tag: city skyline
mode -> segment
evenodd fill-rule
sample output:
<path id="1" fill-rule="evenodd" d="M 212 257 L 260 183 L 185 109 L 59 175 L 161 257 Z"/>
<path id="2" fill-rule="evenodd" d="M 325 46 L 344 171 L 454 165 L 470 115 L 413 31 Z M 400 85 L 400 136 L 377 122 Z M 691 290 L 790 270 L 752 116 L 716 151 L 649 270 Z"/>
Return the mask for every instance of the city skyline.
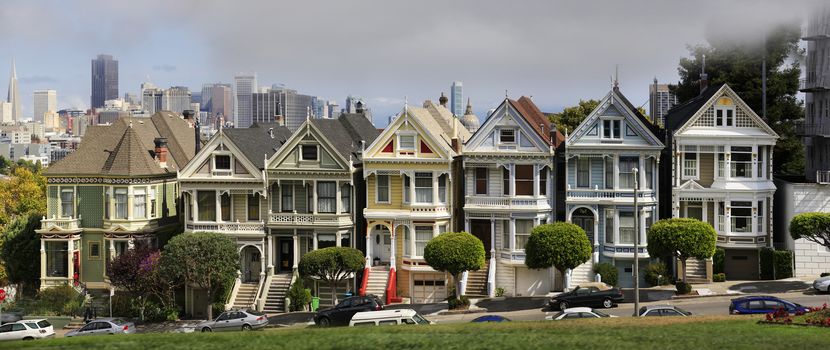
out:
<path id="1" fill-rule="evenodd" d="M 0 41 L 8 50 L 0 62 L 17 61 L 24 117 L 32 117 L 31 102 L 34 90 L 55 89 L 60 96 L 58 108 L 89 108 L 89 60 L 100 54 L 110 54 L 119 61 L 119 92 L 138 93 L 141 82 L 150 81 L 159 87 L 184 86 L 198 92 L 203 84 L 215 81 L 231 81 L 238 72 L 256 72 L 261 85 L 282 84 L 291 89 L 342 103 L 348 95 L 363 96 L 380 127 L 389 115 L 399 112 L 405 99 L 418 104 L 427 99 L 436 101 L 441 92 L 450 95 L 448 83 L 463 81 L 476 113 L 481 118 L 504 99 L 505 89 L 511 98 L 530 94 L 543 111 L 554 112 L 588 98 L 599 99 L 611 84 L 610 78 L 618 64 L 621 89 L 639 106 L 648 100 L 648 86 L 654 77 L 665 83 L 677 82 L 677 60 L 688 55 L 686 45 L 702 44 L 712 35 L 745 35 L 771 23 L 792 19 L 781 13 L 792 13 L 795 18 L 803 17 L 803 13 L 781 11 L 789 3 L 782 1 L 768 2 L 746 15 L 747 1 L 720 2 L 708 1 L 691 4 L 670 5 L 642 0 L 643 6 L 631 6 L 598 0 L 587 4 L 524 2 L 506 15 L 499 3 L 440 3 L 442 11 L 434 11 L 435 6 L 377 3 L 358 6 L 327 2 L 325 14 L 314 21 L 322 28 L 309 28 L 309 19 L 318 12 L 308 10 L 308 5 L 280 6 L 278 21 L 250 21 L 251 26 L 224 26 L 213 28 L 199 25 L 200 19 L 218 15 L 231 22 L 242 21 L 252 13 L 273 14 L 274 3 L 250 2 L 248 7 L 222 4 L 205 9 L 194 2 L 176 1 L 164 15 L 150 10 L 155 6 L 146 6 L 126 12 L 117 10 L 118 5 L 95 1 L 67 4 L 13 1 L 6 6 L 8 13 L 42 13 L 44 25 L 22 31 L 18 21 L 10 17 L 0 26 L 9 35 Z M 651 26 L 627 26 L 618 20 L 672 27 L 672 40 L 651 40 L 656 34 Z M 418 29 L 396 26 L 397 20 L 387 13 L 404 13 L 426 21 Z M 308 32 L 297 38 L 279 37 L 280 45 L 259 45 L 264 41 L 275 39 L 269 33 L 296 29 Z M 82 18 L 99 17 L 98 30 L 91 34 Z M 569 30 L 575 22 L 583 23 L 583 32 L 574 33 Z M 58 55 L 41 55 L 43 46 L 62 53 Z M 578 60 L 575 55 L 562 54 L 562 50 L 583 52 Z M 367 17 L 365 21 L 345 21 L 359 14 Z M 465 13 L 454 21 L 449 21 L 453 13 Z M 601 7 L 608 10 L 593 14 L 590 9 Z M 639 11 L 648 5 L 653 11 Z M 377 35 L 377 28 L 384 28 L 383 34 Z M 273 51 L 288 46 L 292 50 Z M 258 30 L 267 23 L 268 31 Z"/>

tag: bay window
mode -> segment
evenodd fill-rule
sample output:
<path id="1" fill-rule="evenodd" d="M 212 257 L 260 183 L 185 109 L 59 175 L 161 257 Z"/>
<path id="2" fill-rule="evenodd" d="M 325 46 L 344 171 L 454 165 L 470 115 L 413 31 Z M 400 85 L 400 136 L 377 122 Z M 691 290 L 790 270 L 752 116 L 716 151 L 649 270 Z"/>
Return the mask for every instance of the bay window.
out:
<path id="1" fill-rule="evenodd" d="M 543 195 L 547 195 L 547 185 L 548 171 L 547 167 L 542 167 L 539 172 L 539 194 L 545 196 Z"/>
<path id="2" fill-rule="evenodd" d="M 229 193 L 224 193 L 220 196 L 221 214 L 221 221 L 231 221 L 231 197 Z"/>
<path id="3" fill-rule="evenodd" d="M 65 217 L 70 218 L 74 217 L 74 207 L 75 209 L 74 200 L 74 189 L 61 189 L 60 195 L 61 217 Z"/>
<path id="4" fill-rule="evenodd" d="M 317 211 L 320 213 L 336 213 L 336 182 L 317 182 Z"/>
<path id="5" fill-rule="evenodd" d="M 756 233 L 761 234 L 765 232 L 766 225 L 764 220 L 765 216 L 764 205 L 764 200 L 760 200 L 757 204 L 758 205 L 757 210 L 758 213 L 757 218 L 757 228 Z"/>
<path id="6" fill-rule="evenodd" d="M 432 226 L 415 226 L 415 256 L 423 256 L 425 247 L 428 241 L 433 238 L 433 230 Z"/>
<path id="7" fill-rule="evenodd" d="M 404 202 L 407 203 L 411 203 L 410 193 L 411 185 L 410 177 L 407 175 L 403 175 L 402 179 L 403 181 L 403 194 Z"/>
<path id="8" fill-rule="evenodd" d="M 621 244 L 634 244 L 636 235 L 635 230 L 635 220 L 633 211 L 619 211 L 619 236 Z"/>
<path id="9" fill-rule="evenodd" d="M 605 189 L 614 189 L 614 157 L 604 157 L 605 173 L 605 177 L 604 181 Z"/>
<path id="10" fill-rule="evenodd" d="M 439 202 L 444 203 L 448 202 L 447 201 L 447 174 L 443 174 L 439 176 L 438 180 L 438 184 Z"/>
<path id="11" fill-rule="evenodd" d="M 615 216 L 614 210 L 610 209 L 605 209 L 605 243 L 609 244 L 613 244 L 615 242 L 614 237 L 614 214 Z"/>
<path id="12" fill-rule="evenodd" d="M 654 175 L 654 161 L 650 159 L 647 159 L 644 161 L 645 165 L 645 188 L 649 189 L 653 189 Z"/>
<path id="13" fill-rule="evenodd" d="M 140 187 L 138 188 L 134 188 L 133 192 L 134 196 L 133 197 L 133 218 L 145 218 L 146 214 L 146 188 Z"/>
<path id="14" fill-rule="evenodd" d="M 733 146 L 731 149 L 731 177 L 746 178 L 752 178 L 752 147 L 743 147 Z"/>
<path id="15" fill-rule="evenodd" d="M 752 228 L 751 224 L 752 220 L 752 202 L 746 201 L 732 201 L 731 204 L 730 214 L 731 222 L 731 232 L 736 233 L 747 233 L 752 232 Z"/>
<path id="16" fill-rule="evenodd" d="M 68 246 L 69 242 L 65 241 L 45 241 L 46 265 L 46 273 L 47 277 L 70 277 L 68 274 Z"/>
<path id="17" fill-rule="evenodd" d="M 503 220 L 502 223 L 502 249 L 507 250 L 511 249 L 510 248 L 510 220 Z"/>
<path id="18" fill-rule="evenodd" d="M 514 250 L 524 250 L 527 242 L 530 236 L 534 221 L 531 219 L 515 219 L 515 245 Z"/>
<path id="19" fill-rule="evenodd" d="M 317 249 L 321 249 L 331 247 L 335 247 L 337 244 L 336 239 L 336 235 L 334 234 L 318 234 L 317 237 Z"/>
<path id="20" fill-rule="evenodd" d="M 432 190 L 433 182 L 433 173 L 424 172 L 422 173 L 415 173 L 415 192 L 416 196 L 415 203 L 432 203 L 433 199 L 433 194 Z"/>
<path id="21" fill-rule="evenodd" d="M 508 169 L 504 168 L 502 172 L 502 192 L 504 196 L 509 196 L 510 194 L 510 173 Z"/>
<path id="22" fill-rule="evenodd" d="M 128 215 L 128 192 L 127 188 L 117 188 L 114 190 L 115 214 L 115 219 L 126 219 Z M 201 208 L 201 202 L 200 205 Z"/>

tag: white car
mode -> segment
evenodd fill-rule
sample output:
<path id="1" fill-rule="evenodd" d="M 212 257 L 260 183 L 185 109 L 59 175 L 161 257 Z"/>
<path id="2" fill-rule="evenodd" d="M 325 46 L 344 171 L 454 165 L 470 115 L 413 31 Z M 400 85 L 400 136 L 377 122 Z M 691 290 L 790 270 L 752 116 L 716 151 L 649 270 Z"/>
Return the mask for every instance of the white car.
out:
<path id="1" fill-rule="evenodd" d="M 23 320 L 12 323 L 10 323 L 0 326 L 0 341 L 15 340 L 31 340 L 52 337 L 55 335 L 53 327 L 46 319 L 34 319 L 32 320 Z"/>
<path id="2" fill-rule="evenodd" d="M 816 279 L 813 283 L 813 288 L 821 292 L 830 292 L 830 276 L 826 276 Z"/>
<path id="3" fill-rule="evenodd" d="M 618 317 L 613 315 L 609 315 L 597 310 L 586 307 L 575 307 L 566 309 L 552 316 L 547 316 L 546 319 L 549 320 L 564 320 L 569 319 L 592 318 L 611 318 Z"/>

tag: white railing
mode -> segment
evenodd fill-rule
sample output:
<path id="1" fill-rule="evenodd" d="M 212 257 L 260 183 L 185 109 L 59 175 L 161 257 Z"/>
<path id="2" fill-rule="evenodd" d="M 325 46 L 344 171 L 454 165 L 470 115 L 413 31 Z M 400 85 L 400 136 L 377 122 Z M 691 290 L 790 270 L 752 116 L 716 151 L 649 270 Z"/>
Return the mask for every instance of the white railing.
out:
<path id="1" fill-rule="evenodd" d="M 282 225 L 347 225 L 351 224 L 350 214 L 346 213 L 340 214 L 328 214 L 294 213 L 269 213 L 269 224 Z"/>
<path id="2" fill-rule="evenodd" d="M 42 230 L 47 230 L 51 228 L 56 227 L 62 230 L 76 230 L 80 228 L 80 223 L 81 217 L 79 214 L 78 218 L 58 218 L 54 217 L 50 219 L 45 218 L 47 217 L 42 217 L 41 224 Z"/>
<path id="3" fill-rule="evenodd" d="M 567 191 L 567 197 L 581 199 L 605 199 L 628 198 L 633 198 L 633 190 L 631 189 L 618 190 L 608 189 L 572 189 Z M 653 190 L 638 190 L 637 193 L 638 198 L 646 198 L 655 196 Z"/>
<path id="4" fill-rule="evenodd" d="M 532 198 L 510 197 L 499 197 L 477 196 L 467 196 L 465 204 L 477 206 L 492 206 L 494 207 L 499 206 L 522 207 L 544 207 L 550 205 L 547 198 Z"/>
<path id="5" fill-rule="evenodd" d="M 201 231 L 222 232 L 255 233 L 264 233 L 264 223 L 260 222 L 188 222 L 186 225 L 186 229 L 193 232 Z"/>

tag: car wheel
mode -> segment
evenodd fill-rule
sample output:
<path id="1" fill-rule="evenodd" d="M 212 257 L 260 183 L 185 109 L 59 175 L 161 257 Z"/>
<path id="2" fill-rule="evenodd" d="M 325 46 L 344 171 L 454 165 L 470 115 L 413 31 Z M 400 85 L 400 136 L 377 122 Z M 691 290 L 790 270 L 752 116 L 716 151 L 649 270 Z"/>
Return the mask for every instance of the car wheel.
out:
<path id="1" fill-rule="evenodd" d="M 246 324 L 245 323 L 242 327 L 242 331 L 249 331 L 253 328 L 250 325 Z"/>
<path id="2" fill-rule="evenodd" d="M 560 310 L 563 311 L 568 308 L 569 305 L 568 302 L 564 301 L 560 301 L 558 304 Z"/>
<path id="3" fill-rule="evenodd" d="M 319 321 L 319 325 L 322 327 L 328 327 L 330 326 L 330 322 L 329 318 L 325 317 L 321 317 Z"/>
<path id="4" fill-rule="evenodd" d="M 211 330 L 209 327 L 205 327 L 201 329 L 202 334 L 203 333 L 207 333 L 212 332 L 212 328 Z"/>
<path id="5" fill-rule="evenodd" d="M 607 298 L 603 300 L 602 305 L 605 308 L 611 308 L 613 305 L 613 303 L 611 299 Z"/>

